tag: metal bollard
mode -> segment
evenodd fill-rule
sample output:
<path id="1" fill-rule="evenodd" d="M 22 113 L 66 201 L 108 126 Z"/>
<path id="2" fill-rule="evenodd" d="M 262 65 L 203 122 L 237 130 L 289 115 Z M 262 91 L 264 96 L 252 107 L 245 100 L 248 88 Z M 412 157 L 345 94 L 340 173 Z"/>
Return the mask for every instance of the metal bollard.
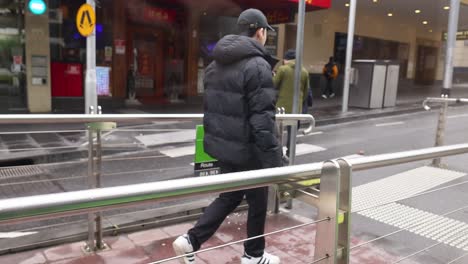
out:
<path id="1" fill-rule="evenodd" d="M 337 243 L 338 247 L 336 252 L 338 257 L 337 262 L 339 264 L 349 264 L 351 241 L 351 215 L 352 207 L 351 209 L 352 201 L 352 165 L 345 159 L 337 159 L 340 169 L 340 175 L 341 179 L 340 181 L 339 202 L 338 211 L 339 209 L 338 232 L 338 239 Z"/>
<path id="2" fill-rule="evenodd" d="M 436 147 L 445 145 L 444 144 L 445 131 L 446 123 L 448 106 L 448 102 L 444 102 L 440 110 L 436 134 L 436 138 L 435 145 Z M 441 163 L 441 158 L 435 158 L 432 163 L 433 166 L 438 167 L 444 167 Z M 447 96 L 444 97 L 447 98 Z"/>
<path id="3" fill-rule="evenodd" d="M 352 168 L 349 162 L 344 159 L 340 159 L 336 161 L 328 161 L 324 163 L 322 171 L 321 182 L 321 186 L 318 204 L 318 219 L 322 219 L 329 218 L 329 221 L 317 224 L 317 229 L 315 241 L 315 261 L 322 259 L 322 263 L 345 264 L 349 263 L 351 220 L 351 203 L 352 189 L 351 178 Z M 327 258 L 323 259 L 325 255 Z"/>
<path id="4" fill-rule="evenodd" d="M 90 189 L 101 188 L 102 154 L 101 132 L 104 131 L 116 128 L 116 123 L 110 122 L 98 122 L 96 123 L 91 123 L 87 124 L 88 141 L 88 184 Z M 102 215 L 99 211 L 98 213 L 92 213 L 88 214 L 88 240 L 85 249 L 88 252 L 92 252 L 108 248 L 103 239 L 102 224 Z M 102 114 L 102 108 L 99 106 L 97 110 L 97 114 Z M 95 114 L 93 107 L 91 105 L 90 109 L 90 113 Z"/>
<path id="5" fill-rule="evenodd" d="M 328 161 L 323 164 L 321 180 L 321 186 L 319 198 L 318 219 L 329 219 L 329 221 L 318 223 L 315 240 L 315 249 L 314 260 L 317 261 L 325 256 L 328 257 L 320 263 L 335 264 L 336 262 L 336 250 L 338 246 L 337 238 L 338 236 L 338 222 L 337 220 L 339 216 L 338 212 L 340 183 L 340 173 L 339 164 L 335 161 Z"/>

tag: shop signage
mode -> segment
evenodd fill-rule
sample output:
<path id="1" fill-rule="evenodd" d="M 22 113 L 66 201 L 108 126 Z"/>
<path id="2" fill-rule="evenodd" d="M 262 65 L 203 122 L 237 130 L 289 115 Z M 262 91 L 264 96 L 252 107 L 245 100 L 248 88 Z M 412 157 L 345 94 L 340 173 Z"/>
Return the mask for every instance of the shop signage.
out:
<path id="1" fill-rule="evenodd" d="M 29 9 L 31 13 L 32 13 L 35 15 L 41 15 L 45 13 L 47 9 L 46 3 L 42 0 L 30 0 L 28 6 Z"/>
<path id="2" fill-rule="evenodd" d="M 112 54 L 113 50 L 111 46 L 106 46 L 105 49 L 105 61 L 107 62 L 111 62 L 112 60 Z"/>
<path id="3" fill-rule="evenodd" d="M 171 23 L 175 21 L 176 17 L 176 13 L 174 10 L 166 9 L 159 8 L 150 6 L 145 6 L 143 12 L 143 19 L 147 22 L 158 22 Z"/>
<path id="4" fill-rule="evenodd" d="M 68 64 L 65 73 L 69 75 L 81 75 L 81 67 L 78 65 L 72 64 Z"/>
<path id="5" fill-rule="evenodd" d="M 121 39 L 115 39 L 114 42 L 115 50 L 115 54 L 122 55 L 124 55 L 126 50 L 125 40 Z"/>
<path id="6" fill-rule="evenodd" d="M 96 82 L 97 92 L 98 96 L 109 96 L 111 95 L 110 90 L 110 67 L 98 67 L 100 66 L 96 67 Z"/>
<path id="7" fill-rule="evenodd" d="M 459 40 L 468 40 L 468 30 L 461 30 L 463 31 L 458 31 L 456 35 L 456 39 Z M 442 38 L 442 40 L 446 41 L 447 39 L 447 35 L 449 35 L 445 32 L 444 31 Z"/>
<path id="8" fill-rule="evenodd" d="M 331 0 L 306 0 L 306 6 L 310 6 L 322 8 L 330 8 L 331 6 Z M 298 3 L 298 0 L 289 0 L 289 1 L 294 3 Z"/>
<path id="9" fill-rule="evenodd" d="M 24 57 L 20 56 L 16 55 L 17 56 L 13 56 L 13 60 L 14 64 L 16 64 L 21 65 L 23 60 L 22 58 Z"/>
<path id="10" fill-rule="evenodd" d="M 79 32 L 82 36 L 86 37 L 92 34 L 95 28 L 96 22 L 96 16 L 94 10 L 92 6 L 88 4 L 83 4 L 79 9 L 76 18 L 76 25 Z"/>
<path id="11" fill-rule="evenodd" d="M 153 60 L 150 58 L 152 57 L 150 52 L 143 49 L 140 49 L 139 52 L 137 59 L 138 63 L 138 73 L 142 76 L 151 76 L 153 71 Z"/>
<path id="12" fill-rule="evenodd" d="M 268 51 L 270 55 L 275 56 L 277 55 L 278 39 L 278 29 L 277 27 L 273 27 L 275 31 L 274 32 L 270 31 L 269 31 L 267 36 L 267 40 L 265 44 L 265 47 Z"/>
<path id="13" fill-rule="evenodd" d="M 18 73 L 21 72 L 21 69 L 23 58 L 22 56 L 15 55 L 17 56 L 13 56 L 12 72 Z"/>
<path id="14" fill-rule="evenodd" d="M 269 10 L 265 11 L 265 14 L 267 18 L 269 24 L 280 24 L 294 22 L 294 12 L 291 11 L 293 10 L 285 9 L 278 9 L 274 10 Z"/>

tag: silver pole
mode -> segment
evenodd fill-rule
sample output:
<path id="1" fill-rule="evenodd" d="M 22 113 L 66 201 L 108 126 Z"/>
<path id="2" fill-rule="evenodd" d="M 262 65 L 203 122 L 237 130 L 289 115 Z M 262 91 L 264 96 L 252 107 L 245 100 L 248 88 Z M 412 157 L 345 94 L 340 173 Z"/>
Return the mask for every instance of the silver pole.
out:
<path id="1" fill-rule="evenodd" d="M 109 122 L 156 121 L 201 121 L 205 115 L 202 114 L 104 114 L 100 115 L 68 114 L 9 114 L 1 115 L 0 113 L 0 124 L 34 124 L 77 123 Z M 303 115 L 297 114 L 292 115 L 288 114 L 289 115 L 277 115 L 275 120 L 284 122 L 285 124 L 294 123 L 298 121 L 304 121 L 312 123 L 310 124 L 315 126 L 315 120 L 313 116 L 308 114 Z M 93 111 L 97 108 L 93 107 Z"/>
<path id="2" fill-rule="evenodd" d="M 299 114 L 299 104 L 303 104 L 299 100 L 300 90 L 302 67 L 303 46 L 304 32 L 305 10 L 306 5 L 304 0 L 299 0 L 298 15 L 297 27 L 296 50 L 296 65 L 295 70 L 294 93 L 293 106 L 292 113 Z M 290 165 L 293 165 L 295 162 L 296 149 L 297 125 L 291 125 L 290 144 L 289 148 L 290 152 Z"/>
<path id="3" fill-rule="evenodd" d="M 97 130 L 96 133 L 96 144 L 95 148 L 96 152 L 95 161 L 95 173 L 96 188 L 101 188 L 102 186 L 101 182 L 102 160 L 102 149 L 101 134 L 101 130 Z M 102 222 L 102 214 L 103 213 L 99 212 L 95 214 L 96 220 L 96 247 L 99 251 L 100 250 L 105 248 L 103 237 Z"/>
<path id="4" fill-rule="evenodd" d="M 94 177 L 94 173 L 95 169 L 94 165 L 94 135 L 92 129 L 88 129 L 88 185 L 90 189 L 94 189 L 96 185 Z M 95 249 L 95 213 L 88 213 L 88 240 L 87 251 L 92 253 Z M 93 112 L 92 108 L 88 111 Z"/>
<path id="5" fill-rule="evenodd" d="M 296 65 L 295 70 L 294 93 L 294 97 L 292 114 L 299 114 L 299 104 L 303 102 L 299 102 L 300 90 L 301 79 L 302 67 L 303 45 L 304 31 L 305 9 L 305 0 L 299 0 L 298 15 L 297 29 L 296 48 Z"/>
<path id="6" fill-rule="evenodd" d="M 357 0 L 350 0 L 348 28 L 347 41 L 346 59 L 345 70 L 345 74 L 343 92 L 342 112 L 348 112 L 349 92 L 350 84 L 351 68 L 352 56 L 355 26 L 356 8 L 357 4 Z"/>
<path id="7" fill-rule="evenodd" d="M 453 84 L 453 70 L 454 52 L 456 41 L 456 36 L 458 28 L 459 13 L 460 5 L 460 0 L 450 0 L 450 11 L 448 25 L 447 43 L 446 48 L 445 69 L 443 87 L 442 91 L 442 95 L 446 95 L 450 96 L 450 90 Z"/>
<path id="8" fill-rule="evenodd" d="M 87 65 L 85 81 L 85 113 L 89 114 L 90 105 L 97 109 L 97 99 L 96 82 L 97 84 L 96 75 L 96 40 L 95 29 L 92 34 L 86 38 L 86 43 L 87 49 L 86 51 L 87 59 L 86 63 Z M 95 11 L 95 0 L 86 0 L 87 4 L 91 5 Z"/>
<path id="9" fill-rule="evenodd" d="M 445 133 L 446 121 L 446 117 L 448 109 L 448 102 L 444 102 L 440 110 L 439 116 L 436 133 L 436 138 L 435 147 L 443 146 L 444 144 Z M 432 165 L 436 167 L 442 167 L 441 162 L 441 158 L 439 157 L 434 159 Z"/>

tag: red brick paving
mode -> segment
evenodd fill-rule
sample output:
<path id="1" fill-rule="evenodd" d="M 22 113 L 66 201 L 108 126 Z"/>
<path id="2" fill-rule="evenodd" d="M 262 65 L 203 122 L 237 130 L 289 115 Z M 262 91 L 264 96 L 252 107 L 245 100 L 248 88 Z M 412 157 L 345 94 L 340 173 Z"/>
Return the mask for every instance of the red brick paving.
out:
<path id="1" fill-rule="evenodd" d="M 38 264 L 45 263 L 46 259 L 43 253 L 39 250 L 33 250 L 35 251 L 30 251 L 0 256 L 0 263 L 11 263 L 20 264 L 18 263 L 25 264 Z"/>
<path id="2" fill-rule="evenodd" d="M 86 254 L 82 249 L 84 242 L 72 243 L 44 249 L 0 256 L 0 264 L 130 264 L 143 264 L 175 256 L 171 244 L 177 236 L 184 233 L 193 226 L 192 222 L 165 227 L 104 238 L 110 249 L 94 254 Z M 281 257 L 282 263 L 291 264 L 301 264 L 310 263 L 313 259 L 315 247 L 314 245 L 316 226 L 312 225 L 280 233 L 267 237 L 267 251 Z M 215 246 L 245 238 L 246 234 L 245 227 L 246 213 L 236 213 L 227 218 L 216 234 L 204 244 L 203 248 Z M 240 258 L 243 252 L 243 244 L 237 244 L 212 251 L 198 254 L 197 259 L 197 264 L 235 264 L 240 263 Z M 371 245 L 367 245 L 353 251 L 350 259 L 352 264 L 374 264 L 391 262 L 397 260 L 399 256 L 393 256 L 384 250 Z M 304 223 L 285 214 L 268 216 L 266 228 L 267 233 L 273 231 Z M 164 263 L 169 264 L 179 264 L 175 259 Z M 353 244 L 361 243 L 357 238 L 353 238 Z"/>

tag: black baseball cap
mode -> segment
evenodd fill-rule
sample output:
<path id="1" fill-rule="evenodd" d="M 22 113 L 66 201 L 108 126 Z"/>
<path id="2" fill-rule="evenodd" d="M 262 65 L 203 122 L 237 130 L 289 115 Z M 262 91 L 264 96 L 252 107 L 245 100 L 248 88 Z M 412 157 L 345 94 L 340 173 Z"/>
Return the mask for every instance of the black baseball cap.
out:
<path id="1" fill-rule="evenodd" d="M 294 49 L 290 49 L 285 53 L 284 58 L 286 60 L 295 60 L 296 56 L 296 51 Z"/>
<path id="2" fill-rule="evenodd" d="M 240 14 L 238 18 L 237 25 L 243 25 L 247 26 L 252 29 L 265 28 L 267 28 L 272 31 L 275 31 L 268 23 L 266 16 L 259 10 L 257 9 L 247 9 Z"/>

